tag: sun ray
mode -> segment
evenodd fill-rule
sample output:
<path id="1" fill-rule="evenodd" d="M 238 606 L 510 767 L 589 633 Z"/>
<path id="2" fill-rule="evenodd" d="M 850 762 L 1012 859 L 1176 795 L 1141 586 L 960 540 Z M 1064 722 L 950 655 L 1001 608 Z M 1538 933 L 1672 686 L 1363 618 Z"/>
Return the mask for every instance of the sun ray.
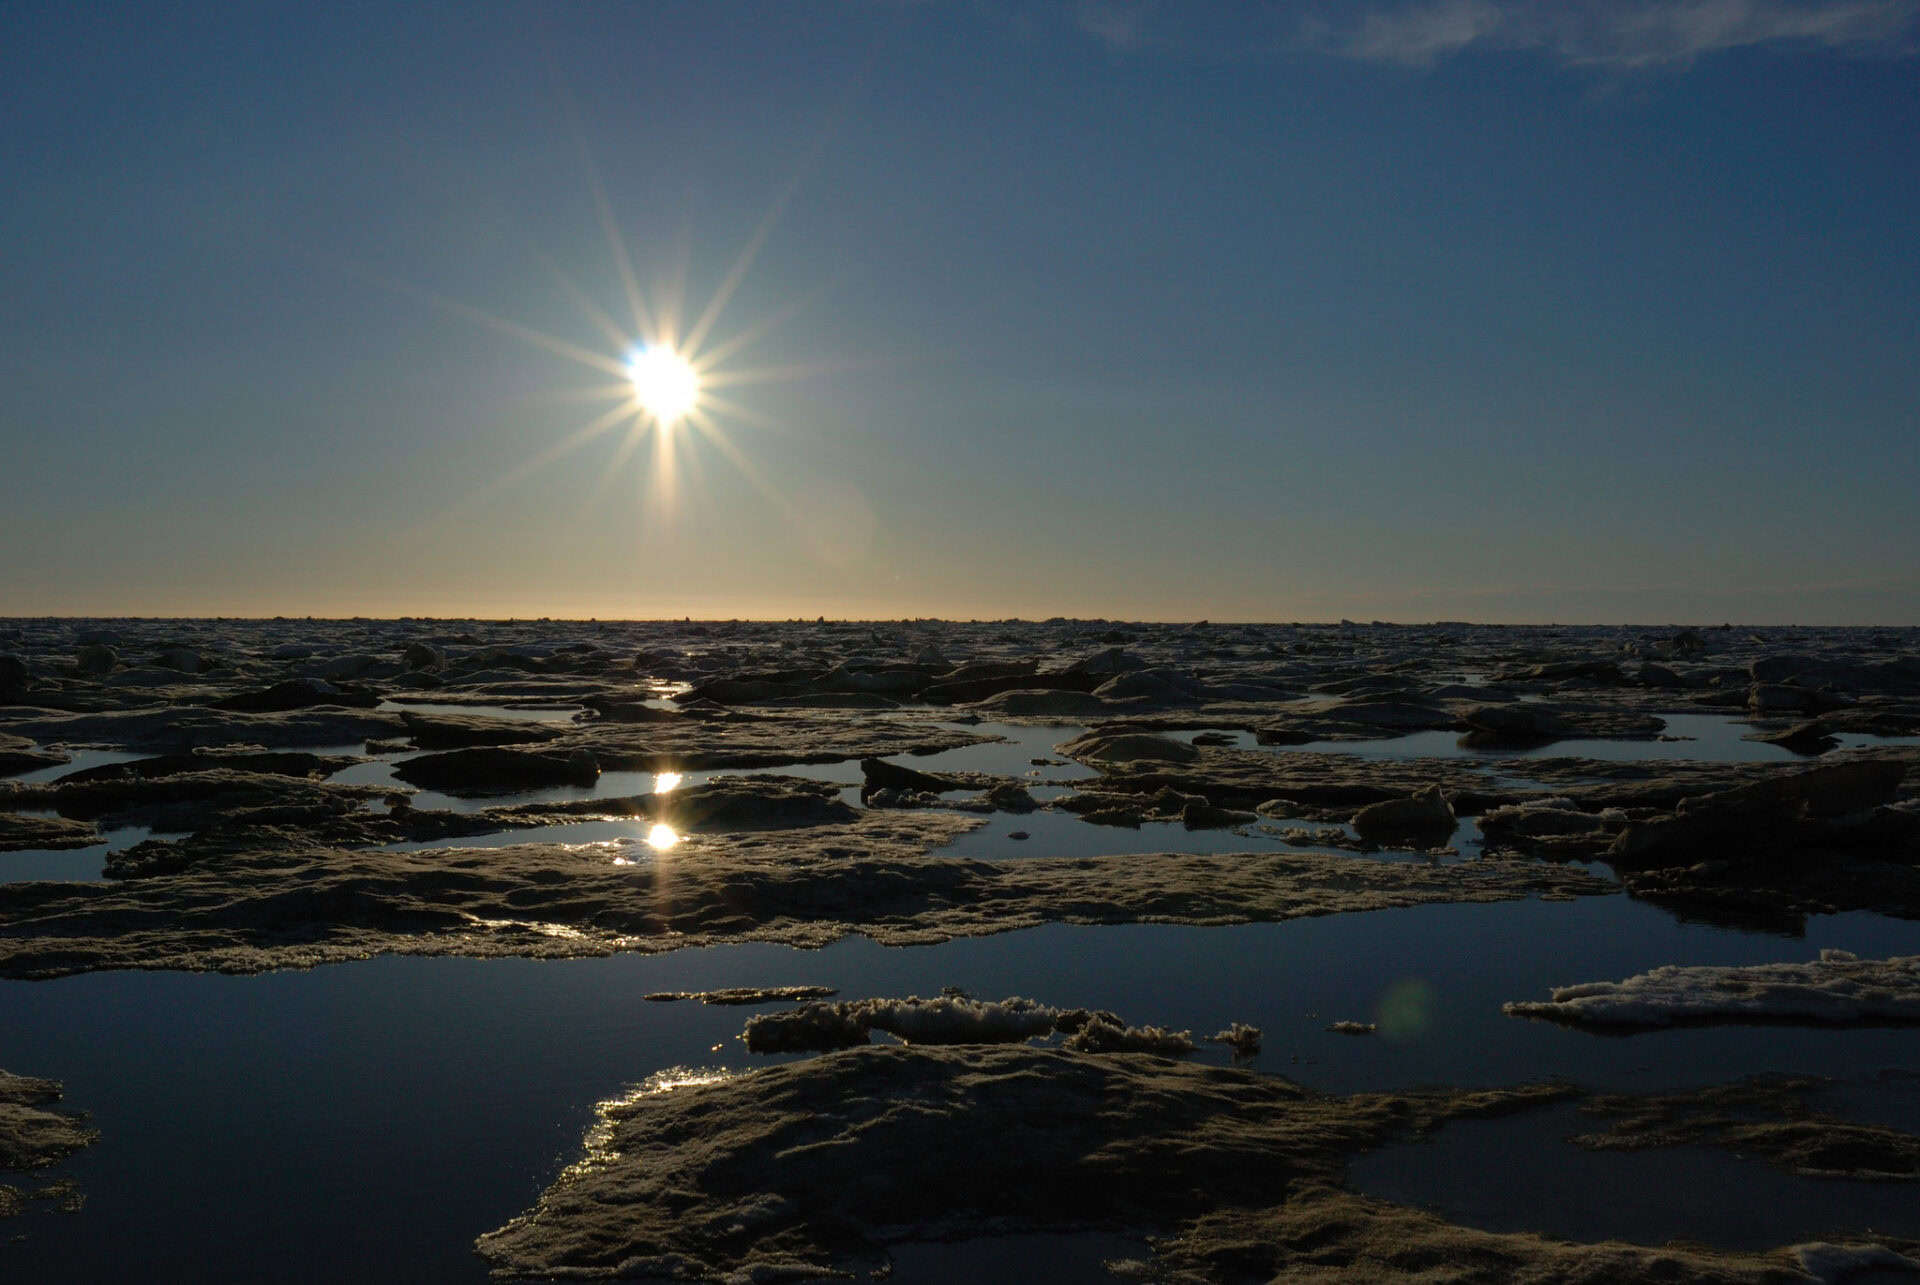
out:
<path id="1" fill-rule="evenodd" d="M 600 474 L 576 515 L 576 526 L 583 526 L 618 479 L 623 465 L 631 458 L 651 431 L 645 425 L 640 416 L 635 415 L 629 429 L 601 470 Z"/>
<path id="2" fill-rule="evenodd" d="M 630 257 L 604 189 L 583 138 L 579 144 L 583 164 L 586 168 L 597 217 L 611 249 L 635 319 L 636 330 L 643 336 L 654 333 L 655 323 L 640 290 Z"/>
<path id="3" fill-rule="evenodd" d="M 703 386 L 700 396 L 700 408 L 709 411 L 717 411 L 731 418 L 771 431 L 781 431 L 785 428 L 778 420 L 724 396 L 715 393 Z"/>
<path id="4" fill-rule="evenodd" d="M 550 390 L 529 395 L 527 401 L 560 405 L 604 402 L 610 399 L 632 399 L 633 390 L 630 378 L 623 378 L 619 382 L 574 388 Z"/>
<path id="5" fill-rule="evenodd" d="M 477 488 L 457 503 L 468 504 L 496 493 L 501 489 L 530 475 L 581 447 L 633 415 L 632 405 L 619 405 L 597 417 L 495 479 Z"/>
<path id="6" fill-rule="evenodd" d="M 370 275 L 372 280 L 388 289 L 406 295 L 483 326 L 520 339 L 546 351 L 615 375 L 626 373 L 617 361 L 603 354 L 487 312 L 483 310 L 403 281 Z"/>
<path id="7" fill-rule="evenodd" d="M 680 338 L 685 306 L 687 280 L 691 268 L 692 246 L 691 209 L 689 208 L 682 219 L 674 239 L 669 259 L 672 266 L 662 283 L 657 332 L 650 341 L 685 353 L 686 348 Z"/>
<path id="8" fill-rule="evenodd" d="M 690 491 L 698 492 L 704 488 L 706 476 L 701 451 L 688 450 L 682 453 L 682 467 L 688 479 L 688 487 Z"/>
<path id="9" fill-rule="evenodd" d="M 703 379 L 703 387 L 710 389 L 807 378 L 834 373 L 841 370 L 855 368 L 856 363 L 830 362 L 815 362 L 722 371 L 716 371 Z"/>
<path id="10" fill-rule="evenodd" d="M 536 249 L 535 256 L 554 276 L 563 289 L 587 318 L 594 323 L 617 349 L 624 349 L 634 343 L 634 336 L 624 330 L 616 320 L 596 303 L 588 294 L 545 253 Z"/>
<path id="11" fill-rule="evenodd" d="M 690 358 L 703 375 L 711 368 L 716 368 L 729 358 L 763 338 L 827 292 L 823 287 L 783 306 L 726 339 L 692 354 Z"/>
<path id="12" fill-rule="evenodd" d="M 739 253 L 700 317 L 688 333 L 684 347 L 690 352 L 698 352 L 708 333 L 730 301 L 795 195 L 818 164 L 828 145 L 849 112 L 878 52 L 877 44 L 859 74 L 849 81 L 839 102 L 803 152 L 790 179 L 774 199 L 752 235 Z"/>
<path id="13" fill-rule="evenodd" d="M 543 35 L 540 42 L 551 84 L 559 100 L 594 206 L 596 218 L 611 250 L 635 323 L 635 330 L 641 338 L 651 334 L 654 327 L 630 257 L 588 142 L 577 101 L 551 46 Z"/>
<path id="14" fill-rule="evenodd" d="M 711 328 L 736 291 L 770 235 L 800 182 L 800 176 L 796 175 L 772 204 L 753 234 L 737 256 L 703 312 L 687 334 L 685 346 L 690 350 L 697 351 Z"/>
<path id="15" fill-rule="evenodd" d="M 500 474 L 488 479 L 408 525 L 407 531 L 424 530 L 507 489 L 581 447 L 636 413 L 630 403 L 614 408 L 574 430 L 565 437 Z"/>
<path id="16" fill-rule="evenodd" d="M 709 417 L 701 416 L 696 422 L 707 441 L 716 446 L 757 492 L 790 521 L 796 520 L 796 513 L 790 501 L 762 475 L 758 468 L 744 452 Z"/>
<path id="17" fill-rule="evenodd" d="M 677 492 L 675 469 L 675 445 L 677 434 L 670 431 L 655 431 L 653 435 L 653 468 L 650 488 L 656 497 L 659 508 L 659 517 L 663 522 L 674 515 Z"/>

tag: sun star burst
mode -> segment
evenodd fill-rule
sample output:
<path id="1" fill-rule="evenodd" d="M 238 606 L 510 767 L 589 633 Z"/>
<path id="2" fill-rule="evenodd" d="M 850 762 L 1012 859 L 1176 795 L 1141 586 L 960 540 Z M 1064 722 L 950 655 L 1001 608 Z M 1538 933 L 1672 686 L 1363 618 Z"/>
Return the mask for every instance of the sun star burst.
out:
<path id="1" fill-rule="evenodd" d="M 647 499 L 639 508 L 649 525 L 673 519 L 685 473 L 697 469 L 698 455 L 710 449 L 732 466 L 772 507 L 797 523 L 803 520 L 786 494 L 733 439 L 728 423 L 780 432 L 780 421 L 736 399 L 733 392 L 745 386 L 803 378 L 837 368 L 844 363 L 741 367 L 736 358 L 794 315 L 798 301 L 761 316 L 729 335 L 715 335 L 715 329 L 771 232 L 795 185 L 789 183 L 737 254 L 696 318 L 683 315 L 686 258 L 652 299 L 644 290 L 596 173 L 588 176 L 594 202 L 630 312 L 630 319 L 619 319 L 555 263 L 541 258 L 586 322 L 604 336 L 612 350 L 549 333 L 406 283 L 382 279 L 385 284 L 453 314 L 615 379 L 558 394 L 560 400 L 603 403 L 588 421 L 477 488 L 455 506 L 465 507 L 609 435 L 616 445 L 576 508 L 581 517 L 592 511 L 631 458 L 651 446 L 644 468 Z"/>

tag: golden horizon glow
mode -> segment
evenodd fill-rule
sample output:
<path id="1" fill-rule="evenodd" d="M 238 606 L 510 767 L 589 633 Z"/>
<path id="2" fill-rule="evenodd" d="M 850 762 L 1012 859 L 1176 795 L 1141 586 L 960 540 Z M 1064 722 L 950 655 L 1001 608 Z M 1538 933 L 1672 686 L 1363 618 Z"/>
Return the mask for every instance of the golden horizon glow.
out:
<path id="1" fill-rule="evenodd" d="M 628 375 L 636 403 L 661 427 L 671 427 L 698 408 L 703 380 L 690 362 L 670 346 L 657 344 L 636 350 L 629 359 Z"/>

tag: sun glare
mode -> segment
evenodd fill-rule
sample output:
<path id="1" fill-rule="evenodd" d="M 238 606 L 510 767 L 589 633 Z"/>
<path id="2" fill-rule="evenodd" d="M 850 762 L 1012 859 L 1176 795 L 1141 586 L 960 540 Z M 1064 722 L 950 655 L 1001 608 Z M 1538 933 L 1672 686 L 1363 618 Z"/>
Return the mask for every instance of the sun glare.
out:
<path id="1" fill-rule="evenodd" d="M 629 376 L 636 400 L 642 409 L 662 426 L 671 426 L 696 408 L 700 393 L 700 378 L 693 366 L 670 347 L 654 346 L 637 350 L 629 360 Z"/>
<path id="2" fill-rule="evenodd" d="M 731 438 L 733 423 L 777 431 L 780 421 L 736 399 L 736 388 L 822 373 L 831 367 L 812 364 L 741 366 L 736 358 L 795 313 L 798 303 L 778 309 L 721 338 L 713 333 L 791 195 L 791 185 L 773 204 L 696 317 L 684 316 L 685 259 L 655 296 L 643 291 L 598 179 L 589 174 L 596 205 L 632 318 L 616 318 L 556 265 L 548 264 L 559 285 L 610 345 L 589 347 L 401 282 L 384 283 L 453 314 L 614 378 L 557 394 L 559 400 L 605 404 L 589 420 L 466 496 L 467 505 L 611 433 L 618 442 L 578 507 L 583 517 L 595 507 L 629 458 L 650 442 L 649 493 L 639 509 L 649 527 L 674 519 L 682 477 L 696 483 L 702 449 L 716 451 L 772 505 L 797 523 L 801 520 L 788 497 Z M 667 772 L 656 790 L 671 790 L 677 779 Z"/>

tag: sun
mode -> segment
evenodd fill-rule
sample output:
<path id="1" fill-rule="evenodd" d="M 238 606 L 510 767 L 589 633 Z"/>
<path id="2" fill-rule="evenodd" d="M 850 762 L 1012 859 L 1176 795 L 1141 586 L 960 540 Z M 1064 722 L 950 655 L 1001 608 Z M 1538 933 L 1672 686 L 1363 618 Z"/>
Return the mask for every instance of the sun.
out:
<path id="1" fill-rule="evenodd" d="M 700 401 L 701 383 L 699 374 L 690 362 L 669 346 L 656 345 L 636 349 L 628 361 L 628 375 L 636 402 L 659 426 L 670 427 L 696 409 Z"/>

